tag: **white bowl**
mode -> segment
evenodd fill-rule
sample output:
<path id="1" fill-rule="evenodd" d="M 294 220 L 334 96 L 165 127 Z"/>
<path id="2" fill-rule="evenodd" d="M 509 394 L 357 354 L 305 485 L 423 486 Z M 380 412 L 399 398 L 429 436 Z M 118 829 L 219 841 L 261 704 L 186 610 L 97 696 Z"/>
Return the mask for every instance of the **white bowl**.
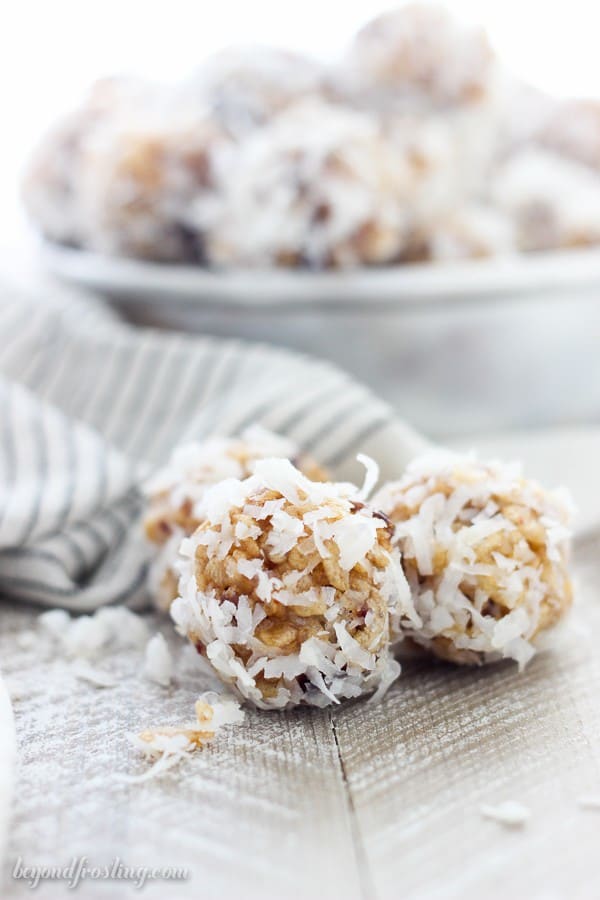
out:
<path id="1" fill-rule="evenodd" d="M 214 303 L 245 307 L 261 307 L 300 304 L 304 306 L 360 306 L 364 303 L 409 306 L 458 300 L 479 302 L 484 298 L 493 299 L 508 293 L 535 294 L 549 290 L 600 285 L 600 250 L 570 251 L 509 256 L 496 259 L 410 265 L 340 271 L 314 271 L 287 269 L 217 271 L 198 266 L 165 264 L 102 255 L 45 243 L 42 248 L 45 265 L 57 275 L 82 286 L 124 298 L 160 304 L 184 302 L 203 308 Z"/>
<path id="2" fill-rule="evenodd" d="M 316 272 L 285 270 L 218 272 L 190 266 L 167 265 L 98 256 L 84 251 L 45 246 L 43 256 L 46 267 L 67 281 L 96 290 L 117 302 L 133 322 L 230 337 L 267 341 L 326 358 L 347 369 L 391 402 L 415 426 L 435 437 L 506 428 L 578 423 L 600 419 L 600 250 L 576 251 L 444 264 L 428 264 L 342 272 Z"/>

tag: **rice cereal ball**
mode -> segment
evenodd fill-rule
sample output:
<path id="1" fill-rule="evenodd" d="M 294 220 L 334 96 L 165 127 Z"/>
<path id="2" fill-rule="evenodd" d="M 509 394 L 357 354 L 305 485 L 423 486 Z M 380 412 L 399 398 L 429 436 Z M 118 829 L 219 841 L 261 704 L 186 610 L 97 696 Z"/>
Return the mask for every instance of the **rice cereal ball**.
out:
<path id="1" fill-rule="evenodd" d="M 173 96 L 174 109 L 169 109 L 169 92 L 162 96 L 157 95 L 153 107 L 140 115 L 119 118 L 110 129 L 105 129 L 93 136 L 86 146 L 81 165 L 81 205 L 86 245 L 99 252 L 162 261 L 197 261 L 203 258 L 203 232 L 190 213 L 191 209 L 213 201 L 217 169 L 222 154 L 226 154 L 229 144 L 219 125 L 207 112 L 177 108 L 178 96 Z"/>
<path id="2" fill-rule="evenodd" d="M 33 224 L 48 240 L 69 245 L 77 245 L 81 239 L 82 229 L 75 183 L 81 141 L 90 121 L 88 111 L 78 111 L 56 123 L 44 136 L 34 152 L 28 164 L 22 186 L 22 198 L 27 213 Z"/>
<path id="3" fill-rule="evenodd" d="M 312 101 L 291 107 L 270 125 L 252 135 L 240 149 L 234 171 L 229 172 L 223 202 L 207 231 L 208 258 L 217 265 L 339 267 L 381 264 L 400 259 L 412 244 L 415 211 L 422 170 L 408 153 L 404 156 L 396 143 L 386 137 L 377 121 L 368 115 L 319 101 Z"/>
<path id="4" fill-rule="evenodd" d="M 477 664 L 512 657 L 522 668 L 535 653 L 537 636 L 560 620 L 572 603 L 572 590 L 567 568 L 570 508 L 566 498 L 546 491 L 536 483 L 522 478 L 519 466 L 479 462 L 472 458 L 440 453 L 423 456 L 410 465 L 402 479 L 384 487 L 372 500 L 395 524 L 394 540 L 402 555 L 402 563 L 421 623 L 417 629 L 406 628 L 404 634 L 444 659 L 463 664 Z"/>
<path id="5" fill-rule="evenodd" d="M 379 697 L 400 671 L 389 651 L 389 606 L 411 614 L 410 594 L 390 540 L 389 524 L 363 504 L 360 493 L 353 485 L 311 482 L 287 460 L 273 459 L 257 461 L 254 475 L 245 480 L 230 479 L 208 490 L 202 503 L 203 523 L 182 545 L 180 592 L 170 611 L 177 626 L 208 659 L 221 679 L 259 708 L 283 708 L 303 704 L 325 706 L 375 690 Z"/>
<path id="6" fill-rule="evenodd" d="M 74 245 L 81 243 L 83 235 L 83 225 L 80 207 L 79 182 L 81 159 L 84 145 L 92 132 L 104 126 L 119 109 L 141 102 L 147 91 L 147 84 L 132 79 L 114 78 L 101 80 L 94 85 L 80 107 L 61 119 L 42 137 L 27 166 L 22 186 L 23 203 L 33 223 L 49 240 Z"/>
<path id="7" fill-rule="evenodd" d="M 515 230 L 511 219 L 505 214 L 490 206 L 477 203 L 471 203 L 459 207 L 438 221 L 432 229 L 428 237 L 428 258 L 437 261 L 448 261 L 462 259 L 482 259 L 514 253 L 516 249 Z"/>
<path id="8" fill-rule="evenodd" d="M 348 54 L 332 74 L 332 93 L 345 102 L 390 121 L 410 117 L 430 127 L 434 124 L 446 132 L 446 141 L 454 153 L 454 159 L 445 166 L 447 189 L 460 193 L 456 203 L 463 203 L 465 195 L 479 195 L 485 188 L 491 163 L 496 151 L 500 126 L 505 77 L 481 29 L 464 24 L 443 8 L 426 4 L 410 4 L 383 14 L 372 20 L 358 33 Z"/>
<path id="9" fill-rule="evenodd" d="M 193 80 L 194 86 L 206 99 L 218 120 L 233 137 L 242 138 L 249 132 L 268 123 L 272 118 L 294 102 L 319 93 L 321 87 L 322 69 L 315 61 L 296 53 L 266 46 L 234 47 L 221 51 L 208 60 Z"/>
<path id="10" fill-rule="evenodd" d="M 556 112 L 559 104 L 555 98 L 536 87 L 513 76 L 506 75 L 503 85 L 503 93 L 498 138 L 495 154 L 496 161 L 500 162 L 529 144 L 538 144 L 541 132 Z"/>
<path id="11" fill-rule="evenodd" d="M 543 146 L 560 154 L 569 159 L 577 161 L 596 171 L 600 171 L 600 101 L 593 99 L 574 99 L 561 102 L 548 118 L 538 135 L 538 140 Z"/>
<path id="12" fill-rule="evenodd" d="M 495 79 L 495 60 L 483 29 L 464 25 L 443 8 L 435 5 L 414 3 L 382 14 L 365 25 L 358 33 L 343 67 L 346 77 L 357 94 L 364 93 L 380 106 L 417 111 L 437 110 L 480 103 L 488 98 Z"/>
<path id="13" fill-rule="evenodd" d="M 174 569 L 183 537 L 191 535 L 201 522 L 200 505 L 207 487 L 228 478 L 244 479 L 252 473 L 257 460 L 272 456 L 288 457 L 309 478 L 322 481 L 327 479 L 327 473 L 309 456 L 301 452 L 294 442 L 255 425 L 246 429 L 239 438 L 212 438 L 205 441 L 186 444 L 175 449 L 167 465 L 151 478 L 144 488 L 148 502 L 143 522 L 145 534 L 154 547 L 153 561 L 150 569 L 148 586 L 156 607 L 166 611 L 177 594 L 178 577 Z"/>
<path id="14" fill-rule="evenodd" d="M 600 241 L 600 175 L 580 163 L 562 157 L 557 153 L 542 148 L 526 147 L 509 158 L 497 169 L 492 187 L 492 196 L 499 210 L 513 220 L 519 250 L 538 251 L 568 248 L 583 248 L 598 245 Z"/>

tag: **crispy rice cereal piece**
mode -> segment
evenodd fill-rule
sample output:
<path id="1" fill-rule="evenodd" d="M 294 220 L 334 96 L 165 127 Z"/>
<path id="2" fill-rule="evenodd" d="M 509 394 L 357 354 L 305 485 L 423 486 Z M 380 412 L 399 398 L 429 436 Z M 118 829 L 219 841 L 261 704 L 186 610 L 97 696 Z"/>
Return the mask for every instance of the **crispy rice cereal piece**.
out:
<path id="1" fill-rule="evenodd" d="M 246 429 L 239 438 L 213 438 L 201 443 L 192 443 L 176 448 L 167 466 L 154 476 L 146 486 L 145 492 L 148 498 L 148 505 L 143 524 L 146 538 L 157 547 L 149 576 L 149 588 L 155 603 L 159 609 L 168 610 L 172 601 L 177 595 L 178 578 L 174 566 L 183 537 L 191 535 L 201 522 L 199 506 L 207 487 L 227 478 L 243 479 L 251 474 L 258 459 L 273 456 L 284 456 L 292 460 L 307 477 L 319 481 L 325 481 L 328 475 L 313 459 L 302 453 L 293 442 L 255 425 Z"/>
<path id="2" fill-rule="evenodd" d="M 572 604 L 572 588 L 567 569 L 570 510 L 566 497 L 543 490 L 537 483 L 522 478 L 519 466 L 482 462 L 441 452 L 424 456 L 409 466 L 402 480 L 386 485 L 372 500 L 396 524 L 394 540 L 402 554 L 402 563 L 421 623 L 416 629 L 408 627 L 403 633 L 442 658 L 459 663 L 474 664 L 512 657 L 522 668 L 535 653 L 537 635 L 557 623 Z"/>
<path id="3" fill-rule="evenodd" d="M 168 739 L 179 736 L 183 737 L 187 746 L 190 750 L 199 748 L 213 739 L 216 733 L 223 724 L 240 721 L 240 717 L 237 713 L 239 706 L 238 702 L 230 701 L 228 708 L 233 713 L 222 721 L 215 716 L 215 708 L 219 708 L 219 699 L 217 694 L 209 694 L 200 696 L 195 704 L 195 710 L 197 722 L 179 726 L 159 726 L 143 730 L 136 736 L 147 756 L 160 755 L 164 750 L 162 738 Z M 207 702 L 207 698 L 214 698 L 211 703 Z"/>
<path id="4" fill-rule="evenodd" d="M 204 523 L 182 545 L 180 593 L 170 610 L 178 629 L 210 660 L 218 675 L 244 698 L 262 708 L 284 708 L 303 703 L 321 707 L 376 690 L 379 697 L 400 671 L 389 652 L 389 607 L 412 614 L 410 595 L 396 555 L 391 547 L 389 523 L 364 505 L 361 493 L 353 485 L 311 482 L 286 459 L 270 459 L 256 462 L 254 475 L 242 481 L 230 478 L 206 492 L 201 506 Z"/>

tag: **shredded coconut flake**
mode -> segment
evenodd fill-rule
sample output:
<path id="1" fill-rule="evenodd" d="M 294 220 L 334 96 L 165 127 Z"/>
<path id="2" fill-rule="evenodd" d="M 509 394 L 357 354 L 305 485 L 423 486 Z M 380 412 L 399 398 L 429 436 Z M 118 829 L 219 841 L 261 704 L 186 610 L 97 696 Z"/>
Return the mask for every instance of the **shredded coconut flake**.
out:
<path id="1" fill-rule="evenodd" d="M 78 659 L 71 665 L 71 670 L 76 677 L 91 684 L 96 687 L 101 688 L 113 688 L 117 683 L 116 679 L 109 673 L 101 670 L 88 664 L 84 660 Z"/>
<path id="2" fill-rule="evenodd" d="M 159 776 L 171 769 L 195 751 L 214 739 L 218 732 L 225 726 L 241 723 L 245 717 L 236 698 L 223 697 L 212 691 L 199 696 L 195 705 L 196 721 L 187 725 L 175 726 L 161 726 L 144 730 L 138 734 L 129 736 L 130 741 L 147 759 L 155 761 L 152 767 L 141 775 L 133 776 L 121 776 L 121 779 L 129 783 L 140 783 Z"/>
<path id="3" fill-rule="evenodd" d="M 506 801 L 496 805 L 489 805 L 485 804 L 480 807 L 481 815 L 485 818 L 491 819 L 507 827 L 523 827 L 530 817 L 531 813 L 529 808 L 518 802 L 512 801 Z"/>
<path id="4" fill-rule="evenodd" d="M 111 651 L 130 648 L 141 649 L 148 641 L 148 627 L 145 621 L 126 607 L 101 607 L 92 615 L 85 615 L 73 618 L 64 610 L 51 610 L 38 616 L 38 626 L 61 647 L 67 655 L 75 658 L 92 659 Z"/>
<path id="5" fill-rule="evenodd" d="M 356 458 L 358 462 L 365 466 L 365 477 L 363 485 L 358 493 L 358 497 L 362 500 L 367 500 L 371 494 L 377 483 L 379 478 L 379 466 L 372 458 L 364 454 L 358 454 Z"/>
<path id="6" fill-rule="evenodd" d="M 144 664 L 144 674 L 151 681 L 165 687 L 169 686 L 172 678 L 173 668 L 172 658 L 167 644 L 163 635 L 159 633 L 152 637 L 146 646 Z"/>

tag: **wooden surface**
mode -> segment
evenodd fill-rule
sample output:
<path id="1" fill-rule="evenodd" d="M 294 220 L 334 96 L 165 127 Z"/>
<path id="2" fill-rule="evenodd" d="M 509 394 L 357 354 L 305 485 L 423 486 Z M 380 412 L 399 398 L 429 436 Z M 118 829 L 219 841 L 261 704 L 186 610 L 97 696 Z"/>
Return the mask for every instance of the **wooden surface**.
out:
<path id="1" fill-rule="evenodd" d="M 96 665 L 118 677 L 118 685 L 101 691 L 75 678 L 68 662 L 38 646 L 29 647 L 21 632 L 35 628 L 36 610 L 1 605 L 0 657 L 14 705 L 20 745 L 19 777 L 7 868 L 19 857 L 32 864 L 65 864 L 80 854 L 99 865 L 118 857 L 128 865 L 189 866 L 188 881 L 148 884 L 143 895 L 194 898 L 382 900 L 401 898 L 591 898 L 600 897 L 600 883 L 595 864 L 600 838 L 600 811 L 582 809 L 577 798 L 600 794 L 600 664 L 596 644 L 600 636 L 600 543 L 590 539 L 578 547 L 579 610 L 557 649 L 534 660 L 522 676 L 510 663 L 474 671 L 414 660 L 405 663 L 403 675 L 380 706 L 359 701 L 334 711 L 304 710 L 286 714 L 249 712 L 245 722 L 159 780 L 133 786 L 119 781 L 119 773 L 140 773 L 146 765 L 127 744 L 126 733 L 151 725 L 189 720 L 195 694 L 209 685 L 192 651 L 184 650 L 166 622 L 158 622 L 177 654 L 177 680 L 166 690 L 142 678 L 140 652 L 100 660 Z M 531 819 L 523 828 L 511 830 L 481 817 L 480 804 L 516 800 L 531 808 Z M 122 883 L 88 882 L 79 890 L 86 899 L 135 895 Z M 5 900 L 29 896 L 29 888 L 8 875 L 1 895 Z M 65 897 L 65 885 L 46 883 L 40 896 Z"/>
<path id="2" fill-rule="evenodd" d="M 12 804 L 13 775 L 14 769 L 16 746 L 16 740 L 13 714 L 8 692 L 0 674 L 0 865 L 4 858 L 5 848 Z"/>

